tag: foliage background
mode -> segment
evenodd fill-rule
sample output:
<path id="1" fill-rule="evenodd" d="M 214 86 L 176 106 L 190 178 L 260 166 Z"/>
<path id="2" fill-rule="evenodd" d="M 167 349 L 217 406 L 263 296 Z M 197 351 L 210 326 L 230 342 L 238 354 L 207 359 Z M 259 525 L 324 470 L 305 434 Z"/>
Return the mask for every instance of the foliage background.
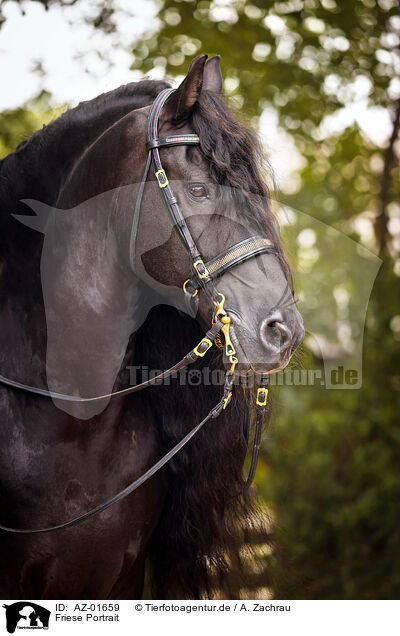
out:
<path id="1" fill-rule="evenodd" d="M 400 439 L 399 416 L 400 268 L 399 141 L 400 93 L 400 20 L 398 0 L 291 0 L 274 2 L 270 0 L 158 0 L 158 16 L 153 29 L 132 45 L 132 68 L 145 72 L 157 66 L 170 77 L 183 76 L 192 57 L 201 52 L 221 55 L 225 95 L 235 109 L 256 127 L 264 111 L 275 113 L 279 126 L 290 136 L 303 160 L 293 186 L 279 194 L 283 202 L 341 230 L 376 253 L 383 260 L 368 307 L 364 338 L 363 387 L 358 390 L 328 390 L 318 386 L 289 386 L 275 389 L 275 417 L 264 441 L 256 485 L 262 503 L 274 517 L 271 531 L 277 549 L 260 546 L 266 569 L 255 573 L 253 589 L 247 594 L 278 598 L 347 599 L 396 599 L 400 597 Z M 19 142 L 60 112 L 48 93 L 44 92 L 20 108 L 0 114 L 0 157 L 11 151 Z M 118 34 L 113 1 L 101 0 L 93 3 L 91 26 L 106 33 Z M 334 264 L 313 250 L 314 288 L 305 300 L 322 306 L 329 301 L 318 288 L 318 277 L 330 280 Z M 379 139 L 373 134 L 374 120 L 384 110 L 391 122 L 389 136 Z M 322 368 L 322 359 L 306 342 L 300 364 L 306 368 Z M 360 104 L 369 108 L 371 135 L 366 134 L 353 114 Z M 343 316 L 340 298 L 333 299 L 337 306 L 331 320 L 349 325 L 351 339 L 351 301 Z M 294 269 L 304 266 L 301 240 L 291 255 Z M 46 6 L 78 4 L 84 0 L 51 0 Z M 341 253 L 333 253 L 339 262 Z"/>

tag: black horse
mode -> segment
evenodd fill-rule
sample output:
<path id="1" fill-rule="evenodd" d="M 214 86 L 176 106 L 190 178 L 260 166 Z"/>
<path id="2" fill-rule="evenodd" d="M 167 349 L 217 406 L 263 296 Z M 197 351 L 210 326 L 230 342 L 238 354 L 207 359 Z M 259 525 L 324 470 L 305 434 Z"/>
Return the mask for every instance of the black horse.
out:
<path id="1" fill-rule="evenodd" d="M 133 369 L 140 369 L 133 382 L 143 379 L 143 369 L 168 369 L 195 345 L 210 326 L 214 309 L 207 295 L 200 290 L 196 317 L 189 316 L 181 303 L 182 284 L 192 276 L 190 258 L 169 219 L 152 175 L 146 185 L 139 219 L 134 219 L 135 199 L 146 161 L 145 128 L 150 105 L 167 84 L 147 80 L 118 89 L 78 106 L 30 138 L 0 164 L 1 256 L 0 375 L 31 386 L 49 388 L 73 395 L 100 395 L 129 386 Z M 244 487 L 243 466 L 248 443 L 250 411 L 247 391 L 236 390 L 230 405 L 216 420 L 212 420 L 164 469 L 126 499 L 77 527 L 40 535 L 0 534 L 0 595 L 3 599 L 38 598 L 140 598 L 147 565 L 157 597 L 196 598 L 211 596 L 217 587 L 226 597 L 233 593 L 230 555 L 239 553 L 245 524 L 252 511 L 252 498 Z M 161 150 L 162 161 L 200 251 L 206 261 L 249 234 L 267 236 L 274 245 L 274 253 L 260 255 L 223 274 L 215 285 L 226 296 L 235 329 L 239 373 L 268 372 L 284 366 L 303 335 L 302 323 L 287 286 L 290 275 L 269 205 L 269 195 L 261 175 L 261 153 L 254 135 L 234 118 L 220 96 L 222 84 L 218 57 L 200 56 L 193 61 L 185 80 L 163 107 L 159 135 L 197 133 L 201 147 L 180 146 Z M 63 522 L 98 505 L 139 476 L 185 435 L 219 401 L 222 387 L 214 382 L 172 382 L 108 402 L 93 410 L 0 385 L 0 523 L 7 526 L 40 528 Z M 40 222 L 49 211 L 57 210 L 49 250 Z M 216 348 L 206 368 L 224 369 L 223 354 Z M 132 256 L 132 227 L 135 222 L 135 251 Z M 206 362 L 200 360 L 195 367 L 199 375 Z M 44 252 L 51 254 L 44 269 Z"/>

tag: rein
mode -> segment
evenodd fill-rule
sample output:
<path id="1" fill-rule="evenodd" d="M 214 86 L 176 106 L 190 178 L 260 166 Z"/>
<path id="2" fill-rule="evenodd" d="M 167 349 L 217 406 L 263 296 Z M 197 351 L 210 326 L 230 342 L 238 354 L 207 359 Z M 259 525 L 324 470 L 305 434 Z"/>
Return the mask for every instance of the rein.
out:
<path id="1" fill-rule="evenodd" d="M 85 513 L 69 521 L 45 528 L 35 529 L 14 529 L 0 524 L 0 530 L 12 533 L 25 534 L 35 534 L 55 531 L 74 526 L 100 513 L 129 495 L 147 481 L 177 454 L 198 432 L 209 420 L 217 418 L 231 401 L 235 377 L 235 368 L 238 361 L 235 355 L 236 351 L 231 339 L 232 321 L 224 307 L 225 297 L 214 288 L 213 280 L 229 269 L 259 254 L 273 250 L 273 243 L 268 239 L 257 236 L 251 237 L 237 243 L 206 262 L 202 258 L 175 197 L 160 159 L 159 148 L 181 145 L 199 145 L 200 141 L 196 134 L 173 135 L 158 139 L 158 122 L 163 105 L 175 89 L 165 89 L 157 96 L 150 109 L 147 124 L 147 142 L 148 158 L 136 201 L 134 220 L 137 226 L 144 190 L 151 164 L 169 214 L 178 229 L 179 235 L 191 258 L 194 275 L 183 284 L 183 292 L 189 305 L 192 305 L 199 291 L 203 290 L 211 299 L 215 308 L 212 325 L 200 342 L 176 364 L 160 374 L 140 384 L 100 396 L 86 398 L 59 393 L 27 385 L 0 375 L 0 383 L 9 387 L 41 396 L 82 403 L 92 402 L 108 398 L 122 397 L 153 385 L 177 372 L 205 355 L 223 333 L 225 353 L 231 365 L 225 374 L 224 389 L 220 400 L 202 421 L 192 428 L 190 432 L 157 462 L 132 483 L 104 503 Z M 268 377 L 264 377 L 261 387 L 257 388 L 256 403 L 255 431 L 251 463 L 245 489 L 250 489 L 256 470 L 261 439 L 263 418 L 268 396 Z M 134 247 L 135 234 L 132 229 L 130 248 L 131 255 Z"/>

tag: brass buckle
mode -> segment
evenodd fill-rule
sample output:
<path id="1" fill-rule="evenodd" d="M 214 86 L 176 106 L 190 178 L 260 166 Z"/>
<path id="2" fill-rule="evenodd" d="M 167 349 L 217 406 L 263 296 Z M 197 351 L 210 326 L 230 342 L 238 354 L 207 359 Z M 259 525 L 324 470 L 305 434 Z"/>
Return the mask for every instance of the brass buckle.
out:
<path id="1" fill-rule="evenodd" d="M 232 397 L 232 392 L 229 392 L 229 393 L 226 398 L 225 397 L 223 401 L 224 403 L 223 410 L 225 410 L 229 403 Z"/>
<path id="2" fill-rule="evenodd" d="M 216 307 L 216 309 L 213 316 L 213 322 L 217 322 L 218 319 L 222 316 L 226 316 L 227 314 L 224 308 L 225 298 L 224 294 L 220 293 L 217 293 L 221 300 L 215 301 L 214 299 L 214 303 Z"/>
<path id="3" fill-rule="evenodd" d="M 209 277 L 209 273 L 203 260 L 199 259 L 193 263 L 193 266 L 199 278 L 202 279 Z M 198 267 L 199 265 L 203 267 L 203 272 L 199 271 Z"/>
<path id="4" fill-rule="evenodd" d="M 194 353 L 199 357 L 203 357 L 212 346 L 213 344 L 211 340 L 207 338 L 203 338 L 199 343 L 193 350 Z M 207 345 L 205 349 L 201 351 L 199 349 L 203 344 Z"/>
<path id="5" fill-rule="evenodd" d="M 230 372 L 229 370 L 230 375 L 234 375 L 235 371 L 235 368 L 238 362 L 238 360 L 235 356 L 231 355 L 230 358 L 231 367 Z"/>
<path id="6" fill-rule="evenodd" d="M 236 352 L 235 348 L 231 340 L 230 333 L 230 328 L 231 320 L 229 316 L 226 315 L 221 317 L 221 321 L 223 324 L 221 330 L 224 335 L 225 339 L 225 352 L 228 358 L 234 355 Z"/>
<path id="7" fill-rule="evenodd" d="M 236 352 L 235 348 L 231 340 L 230 333 L 230 329 L 231 319 L 228 315 L 224 308 L 225 298 L 224 294 L 219 293 L 220 300 L 214 302 L 216 306 L 216 309 L 214 313 L 213 320 L 214 324 L 218 319 L 223 323 L 223 327 L 221 329 L 225 339 L 225 352 L 228 358 L 234 355 Z"/>
<path id="8" fill-rule="evenodd" d="M 268 393 L 268 389 L 261 387 L 262 388 L 258 388 L 257 392 L 256 403 L 257 406 L 266 406 L 267 402 Z"/>
<path id="9" fill-rule="evenodd" d="M 238 363 L 238 359 L 235 356 L 231 355 L 229 359 L 230 363 L 231 363 L 231 367 L 228 373 L 232 376 L 234 377 L 236 364 Z M 223 400 L 224 404 L 223 409 L 224 411 L 230 402 L 232 397 L 232 391 L 230 391 L 227 396 Z"/>
<path id="10" fill-rule="evenodd" d="M 159 187 L 161 188 L 165 188 L 168 184 L 169 182 L 165 172 L 164 169 L 159 169 L 155 174 L 155 176 L 158 182 Z"/>
<path id="11" fill-rule="evenodd" d="M 188 279 L 184 282 L 183 287 L 184 294 L 185 293 L 189 293 L 186 288 L 188 283 L 190 282 L 190 279 Z M 193 299 L 198 293 L 198 289 L 196 289 L 193 294 L 190 294 Z"/>

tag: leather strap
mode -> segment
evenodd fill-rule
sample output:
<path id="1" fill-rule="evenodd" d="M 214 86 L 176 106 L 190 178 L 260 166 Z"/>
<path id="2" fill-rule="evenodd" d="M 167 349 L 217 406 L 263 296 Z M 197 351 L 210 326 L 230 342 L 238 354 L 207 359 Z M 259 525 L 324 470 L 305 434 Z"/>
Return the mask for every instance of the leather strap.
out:
<path id="1" fill-rule="evenodd" d="M 73 519 L 63 523 L 45 528 L 35 529 L 18 529 L 5 526 L 0 524 L 0 530 L 7 532 L 19 534 L 36 534 L 50 532 L 67 528 L 74 526 L 102 512 L 114 504 L 120 501 L 136 490 L 156 473 L 179 452 L 210 419 L 218 417 L 224 405 L 223 399 L 221 400 L 200 423 L 196 425 L 193 429 L 164 456 L 137 479 L 124 489 L 104 503 L 85 513 Z"/>
<path id="2" fill-rule="evenodd" d="M 245 490 L 249 490 L 253 482 L 256 471 L 258 460 L 261 441 L 263 421 L 265 410 L 265 406 L 257 406 L 256 417 L 255 431 L 254 435 L 252 455 L 251 463 L 248 475 L 245 486 Z"/>
<path id="3" fill-rule="evenodd" d="M 257 466 L 261 441 L 262 435 L 262 429 L 268 394 L 269 376 L 261 376 L 260 384 L 257 390 L 256 407 L 256 420 L 251 463 L 245 486 L 245 490 L 249 490 L 253 482 Z"/>
<path id="4" fill-rule="evenodd" d="M 181 211 L 177 200 L 171 188 L 166 174 L 163 168 L 159 152 L 159 147 L 181 143 L 177 140 L 180 136 L 183 143 L 194 144 L 199 143 L 196 139 L 197 135 L 185 134 L 181 136 L 175 135 L 169 137 L 158 139 L 158 126 L 159 116 L 164 105 L 167 100 L 174 91 L 174 89 L 166 89 L 157 96 L 150 109 L 148 118 L 146 140 L 147 138 L 147 146 L 152 157 L 154 172 L 168 211 L 174 224 L 177 228 L 179 235 L 191 258 L 194 273 L 196 278 L 199 282 L 199 286 L 203 288 L 213 299 L 217 299 L 218 296 L 212 284 L 212 279 L 208 274 L 200 253 L 187 225 L 186 221 Z M 169 143 L 169 139 L 173 139 L 173 143 Z"/>
<path id="5" fill-rule="evenodd" d="M 167 370 L 148 380 L 139 384 L 104 395 L 88 398 L 55 392 L 45 389 L 30 386 L 0 375 L 0 383 L 13 388 L 23 390 L 27 392 L 43 396 L 70 402 L 81 403 L 88 403 L 106 399 L 125 396 L 156 384 L 160 381 L 165 379 L 194 362 L 205 354 L 209 347 L 203 352 L 202 349 L 207 342 L 212 343 L 223 326 L 222 322 L 217 321 L 208 331 L 198 345 L 187 354 L 177 363 Z"/>

